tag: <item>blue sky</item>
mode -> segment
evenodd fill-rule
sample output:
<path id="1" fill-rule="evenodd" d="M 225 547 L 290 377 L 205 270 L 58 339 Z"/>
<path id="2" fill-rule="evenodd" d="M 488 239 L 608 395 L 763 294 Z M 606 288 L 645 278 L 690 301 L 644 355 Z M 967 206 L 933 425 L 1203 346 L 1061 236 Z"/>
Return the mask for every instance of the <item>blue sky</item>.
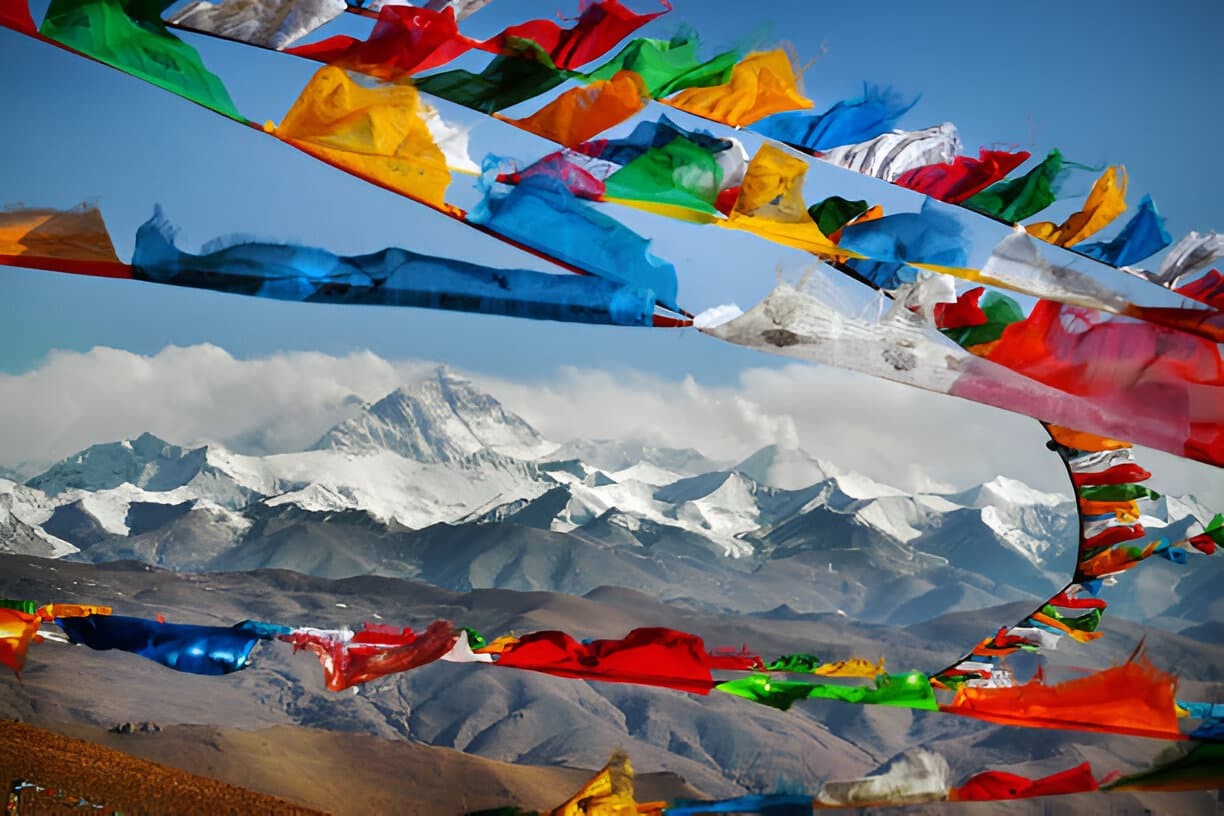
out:
<path id="1" fill-rule="evenodd" d="M 686 22 L 699 30 L 708 48 L 789 40 L 806 63 L 806 90 L 820 108 L 857 92 L 863 81 L 884 83 L 922 99 L 900 124 L 909 128 L 954 121 L 970 151 L 979 146 L 1021 146 L 1038 153 L 1056 145 L 1072 160 L 1093 164 L 1122 161 L 1131 172 L 1132 198 L 1151 192 L 1175 233 L 1224 225 L 1218 194 L 1221 166 L 1210 158 L 1224 124 L 1216 84 L 1224 69 L 1217 33 L 1224 29 L 1224 7 L 1210 2 L 1140 6 L 1102 2 L 1013 5 L 949 2 L 929 6 L 884 1 L 864 10 L 815 14 L 810 3 L 743 4 L 711 0 L 680 0 L 644 33 L 665 36 Z M 97 197 L 123 256 L 137 227 L 159 201 L 182 229 L 186 246 L 231 233 L 318 244 L 345 253 L 392 244 L 499 265 L 537 266 L 529 258 L 146 85 L 7 31 L 0 31 L 0 74 L 7 78 L 6 107 L 11 114 L 0 154 L 4 202 L 62 206 Z M 390 357 L 429 356 L 473 368 L 526 375 L 562 364 L 622 365 L 724 379 L 743 365 L 769 364 L 758 356 L 722 347 L 687 333 L 574 327 L 419 311 L 265 303 L 229 296 L 5 269 L 0 276 L 0 371 L 27 371 L 55 348 L 84 350 L 98 344 L 151 353 L 170 343 L 215 342 L 239 357 L 295 348 L 341 353 L 366 348 Z M 680 270 L 682 303 L 693 311 L 733 299 L 745 307 L 772 283 L 777 264 L 797 268 L 805 259 L 752 238 L 679 226 L 657 218 L 622 212 Z M 252 119 L 280 119 L 313 69 L 301 60 L 193 37 L 208 66 L 223 79 L 242 111 Z M 529 156 L 548 146 L 465 110 L 443 110 L 472 129 L 473 151 Z M 498 0 L 468 20 L 472 34 L 485 36 L 516 20 L 572 10 L 573 2 Z M 822 192 L 860 192 L 879 200 L 906 202 L 887 186 L 828 171 L 814 182 Z M 476 200 L 463 178 L 452 191 L 461 204 Z M 349 31 L 366 23 L 345 19 Z"/>
<path id="2" fill-rule="evenodd" d="M 665 37 L 686 23 L 699 30 L 709 55 L 726 46 L 790 43 L 806 64 L 805 88 L 819 110 L 859 92 L 865 80 L 922 98 L 899 125 L 911 128 L 955 122 L 968 152 L 981 147 L 1026 148 L 1038 156 L 1056 146 L 1072 161 L 1095 165 L 1122 162 L 1130 172 L 1132 202 L 1151 192 L 1175 236 L 1224 225 L 1217 144 L 1224 125 L 1217 84 L 1224 73 L 1224 4 L 1208 0 L 1154 5 L 1105 2 L 994 4 L 958 0 L 929 4 L 883 0 L 867 6 L 819 6 L 810 2 L 734 3 L 727 0 L 674 0 L 674 9 L 641 32 Z M 97 199 L 122 257 L 128 257 L 136 228 L 162 203 L 189 250 L 217 236 L 239 234 L 319 245 L 340 253 L 364 252 L 392 245 L 500 266 L 548 267 L 414 204 L 364 184 L 289 148 L 127 76 L 0 29 L 0 63 L 8 125 L 0 135 L 0 203 L 61 206 Z M 100 345 L 151 356 L 170 345 L 216 344 L 238 360 L 297 350 L 339 355 L 368 350 L 385 359 L 426 358 L 505 379 L 546 378 L 563 366 L 632 371 L 677 381 L 690 374 L 705 386 L 735 385 L 746 369 L 780 368 L 784 362 L 716 342 L 692 332 L 573 326 L 417 310 L 291 304 L 143 284 L 0 268 L 0 375 L 35 371 L 56 350 L 83 352 Z M 747 308 L 773 285 L 778 270 L 799 271 L 808 259 L 745 235 L 677 224 L 634 211 L 616 210 L 680 270 L 680 303 L 693 312 L 728 301 Z M 188 36 L 248 118 L 280 120 L 314 69 L 303 60 Z M 475 159 L 489 152 L 529 159 L 550 149 L 544 142 L 465 110 L 441 104 L 444 117 L 470 127 Z M 919 198 L 832 167 L 812 172 L 807 195 L 861 195 L 897 208 L 916 209 Z M 519 19 L 575 12 L 577 0 L 497 0 L 464 23 L 469 34 L 484 37 Z M 470 207 L 478 196 L 462 177 L 451 187 L 455 203 Z M 981 225 L 977 259 L 1002 232 L 993 225 Z M 337 27 L 355 34 L 369 25 L 350 16 Z M 651 0 L 628 0 L 636 10 L 651 10 Z M 1050 211 L 1056 217 L 1074 208 L 1067 200 Z M 1085 174 L 1074 189 L 1085 193 L 1093 177 Z M 35 0 L 34 17 L 40 21 L 46 2 Z"/>

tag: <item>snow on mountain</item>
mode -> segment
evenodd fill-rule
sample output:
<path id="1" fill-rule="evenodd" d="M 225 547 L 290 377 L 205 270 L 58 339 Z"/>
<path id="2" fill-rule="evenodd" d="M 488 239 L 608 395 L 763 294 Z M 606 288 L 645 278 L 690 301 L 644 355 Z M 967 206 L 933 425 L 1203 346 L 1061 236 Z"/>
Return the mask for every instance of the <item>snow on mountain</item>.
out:
<path id="1" fill-rule="evenodd" d="M 318 450 L 260 458 L 259 464 L 264 482 L 284 486 L 283 491 L 263 501 L 270 506 L 292 504 L 315 511 L 361 510 L 382 521 L 395 521 L 406 527 L 419 528 L 442 521 L 453 521 L 493 502 L 501 503 L 540 495 L 550 486 L 532 465 L 491 452 L 479 452 L 446 465 L 416 461 L 386 449 L 362 455 L 339 450 Z"/>
<path id="2" fill-rule="evenodd" d="M 40 491 L 0 477 L 0 551 L 54 558 L 62 557 L 79 551 L 74 545 L 43 530 L 41 526 L 53 513 L 53 503 Z"/>
<path id="3" fill-rule="evenodd" d="M 636 481 L 651 485 L 662 486 L 671 484 L 685 477 L 682 474 L 662 468 L 648 462 L 641 462 L 630 467 L 610 473 L 611 478 L 618 482 L 627 481 Z"/>
<path id="4" fill-rule="evenodd" d="M 843 472 L 829 463 L 814 457 L 799 448 L 788 448 L 772 445 L 759 450 L 735 466 L 733 470 L 744 474 L 760 484 L 782 489 L 795 490 L 818 483 Z"/>
<path id="5" fill-rule="evenodd" d="M 723 469 L 723 463 L 715 461 L 692 449 L 660 447 L 633 440 L 572 440 L 564 444 L 550 455 L 552 459 L 570 459 L 579 460 L 610 474 L 625 470 L 641 464 L 648 464 L 684 477 L 697 475 Z"/>
<path id="6" fill-rule="evenodd" d="M 149 433 L 145 433 L 135 439 L 94 445 L 53 465 L 45 472 L 29 480 L 27 484 L 53 497 L 69 489 L 93 491 L 114 488 L 126 483 L 154 491 L 168 490 L 185 484 L 198 473 L 204 462 L 204 449 L 187 449 L 168 443 Z"/>
<path id="7" fill-rule="evenodd" d="M 314 450 L 334 450 L 358 453 L 390 451 L 408 459 L 426 463 L 454 463 L 482 449 L 491 450 L 506 456 L 527 460 L 539 459 L 558 447 L 544 439 L 523 419 L 508 411 L 494 398 L 444 367 L 438 367 L 429 378 L 396 390 L 357 415 L 329 430 L 314 446 Z"/>
<path id="8" fill-rule="evenodd" d="M 969 490 L 946 496 L 950 500 L 967 507 L 984 507 L 1004 504 L 1016 506 L 1024 505 L 1053 507 L 1073 501 L 1070 495 L 1066 496 L 1039 491 L 1020 481 L 1003 476 L 998 476 L 993 479 Z"/>

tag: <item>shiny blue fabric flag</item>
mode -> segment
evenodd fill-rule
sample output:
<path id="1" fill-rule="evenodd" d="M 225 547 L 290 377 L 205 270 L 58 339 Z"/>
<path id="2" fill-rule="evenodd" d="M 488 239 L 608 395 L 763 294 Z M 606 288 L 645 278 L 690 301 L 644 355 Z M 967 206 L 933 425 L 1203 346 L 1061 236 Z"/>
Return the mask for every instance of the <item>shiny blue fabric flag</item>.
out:
<path id="1" fill-rule="evenodd" d="M 788 111 L 771 115 L 751 125 L 749 129 L 764 136 L 810 151 L 823 151 L 838 147 L 867 141 L 893 129 L 898 119 L 918 101 L 905 102 L 898 93 L 889 88 L 866 85 L 862 97 L 840 101 L 824 112 L 819 114 L 808 111 Z"/>
<path id="2" fill-rule="evenodd" d="M 1130 265 L 1141 261 L 1170 245 L 1172 239 L 1165 226 L 1165 220 L 1158 212 L 1150 196 L 1145 195 L 1139 205 L 1137 212 L 1113 240 L 1105 242 L 1084 243 L 1073 246 L 1072 250 L 1117 267 Z"/>
<path id="3" fill-rule="evenodd" d="M 288 635 L 293 632 L 293 628 L 288 626 L 253 620 L 245 620 L 232 627 L 236 630 L 249 633 L 262 640 L 274 640 L 283 635 Z"/>
<path id="4" fill-rule="evenodd" d="M 649 252 L 649 241 L 575 196 L 561 181 L 543 174 L 525 177 L 507 193 L 496 193 L 489 189 L 480 203 L 469 215 L 469 219 L 515 241 L 550 254 L 609 281 L 614 281 L 639 290 L 650 290 L 659 304 L 675 310 L 678 284 L 674 266 Z"/>
<path id="5" fill-rule="evenodd" d="M 312 302 L 418 307 L 570 322 L 646 326 L 652 325 L 655 294 L 649 290 L 569 273 L 551 274 L 527 270 L 489 268 L 456 260 L 434 257 L 394 248 L 359 256 L 338 256 L 319 248 L 261 243 L 239 243 L 192 256 L 175 248 L 173 229 L 159 211 L 137 233 L 132 263 L 134 277 L 147 281 L 275 299 Z"/>
<path id="6" fill-rule="evenodd" d="M 1219 719 L 1224 720 L 1224 703 L 1189 702 L 1177 700 L 1177 705 L 1182 708 L 1187 710 L 1189 718 L 1200 719 Z"/>
<path id="7" fill-rule="evenodd" d="M 678 137 L 683 137 L 712 154 L 732 148 L 732 142 L 728 139 L 716 137 L 704 130 L 689 131 L 681 127 L 664 115 L 657 121 L 640 121 L 627 137 L 595 140 L 587 143 L 581 152 L 622 166 L 628 164 L 651 149 L 662 147 Z"/>
<path id="8" fill-rule="evenodd" d="M 1204 721 L 1187 736 L 1191 739 L 1207 742 L 1224 742 L 1224 720 L 1216 719 L 1209 719 Z"/>
<path id="9" fill-rule="evenodd" d="M 800 794 L 757 794 L 725 800 L 703 802 L 682 800 L 664 809 L 665 816 L 702 816 L 702 814 L 755 814 L 759 816 L 812 816 L 812 796 Z"/>
<path id="10" fill-rule="evenodd" d="M 116 649 L 137 654 L 178 671 L 203 675 L 223 675 L 246 668 L 250 654 L 259 636 L 236 627 L 219 627 L 161 623 L 155 620 L 112 615 L 90 615 L 85 617 L 57 618 L 56 622 L 74 644 L 82 644 L 96 650 Z"/>
<path id="11" fill-rule="evenodd" d="M 919 213 L 901 213 L 846 226 L 843 230 L 839 246 L 876 259 L 872 261 L 850 260 L 845 264 L 872 284 L 886 290 L 896 289 L 900 284 L 916 281 L 916 270 L 904 265 L 905 261 L 964 267 L 967 263 L 965 229 L 960 220 L 945 206 L 927 197 Z"/>

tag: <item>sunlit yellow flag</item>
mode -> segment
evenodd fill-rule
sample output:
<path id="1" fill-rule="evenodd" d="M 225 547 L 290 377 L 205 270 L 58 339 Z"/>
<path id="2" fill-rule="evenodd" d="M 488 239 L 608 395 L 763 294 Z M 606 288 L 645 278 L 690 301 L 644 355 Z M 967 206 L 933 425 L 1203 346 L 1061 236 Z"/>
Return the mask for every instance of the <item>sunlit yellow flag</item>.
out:
<path id="1" fill-rule="evenodd" d="M 477 654 L 500 654 L 508 648 L 518 643 L 519 639 L 512 635 L 502 635 L 489 642 L 485 646 L 472 650 Z"/>
<path id="2" fill-rule="evenodd" d="M 1095 183 L 1082 209 L 1073 214 L 1059 226 L 1050 221 L 1026 225 L 1026 230 L 1035 237 L 1056 245 L 1066 247 L 1082 242 L 1109 224 L 1126 210 L 1125 197 L 1128 177 L 1124 167 L 1114 166 L 1108 168 Z"/>
<path id="3" fill-rule="evenodd" d="M 865 659 L 856 657 L 845 660 L 823 664 L 813 669 L 813 674 L 831 677 L 852 677 L 873 678 L 885 673 L 885 658 L 881 657 L 876 665 Z"/>
<path id="4" fill-rule="evenodd" d="M 664 803 L 656 802 L 639 804 L 634 800 L 633 771 L 626 752 L 617 750 L 611 756 L 607 764 L 572 797 L 552 811 L 549 816 L 641 816 L 645 814 L 663 814 Z"/>
<path id="5" fill-rule="evenodd" d="M 736 127 L 745 126 L 774 113 L 793 110 L 813 108 L 813 102 L 800 93 L 798 77 L 790 56 L 783 48 L 765 52 L 754 52 L 735 65 L 727 83 L 717 86 L 684 89 L 664 103 L 696 115 Z"/>
<path id="6" fill-rule="evenodd" d="M 808 213 L 803 196 L 803 186 L 808 167 L 804 160 L 770 144 L 763 144 L 750 162 L 735 205 L 725 221 L 718 222 L 721 226 L 750 232 L 777 243 L 828 257 L 846 255 L 821 230 Z"/>
<path id="7" fill-rule="evenodd" d="M 338 67 L 326 66 L 315 74 L 278 127 L 268 123 L 265 128 L 279 138 L 328 163 L 399 193 L 440 208 L 445 208 L 443 197 L 450 180 L 446 158 L 436 143 L 426 122 L 426 109 L 412 85 L 359 85 Z"/>

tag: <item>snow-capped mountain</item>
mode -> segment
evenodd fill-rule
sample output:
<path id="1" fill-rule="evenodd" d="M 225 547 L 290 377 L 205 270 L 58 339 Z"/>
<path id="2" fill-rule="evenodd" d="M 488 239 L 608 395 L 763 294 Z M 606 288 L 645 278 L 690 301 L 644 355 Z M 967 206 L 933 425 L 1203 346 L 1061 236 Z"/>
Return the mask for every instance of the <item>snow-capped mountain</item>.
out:
<path id="1" fill-rule="evenodd" d="M 1062 585 L 1073 566 L 1077 525 L 1071 495 L 1050 494 L 1003 476 L 961 492 L 908 493 L 793 448 L 766 447 L 737 463 L 713 461 L 697 451 L 615 440 L 572 440 L 558 446 L 467 380 L 441 368 L 369 405 L 326 433 L 311 450 L 267 456 L 245 456 L 215 444 L 182 447 L 151 436 L 96 445 L 53 465 L 24 485 L 0 479 L 0 549 L 97 561 L 131 558 L 183 570 L 280 567 L 332 577 L 371 573 L 416 577 L 461 589 L 483 586 L 585 593 L 608 582 L 720 608 L 761 611 L 783 606 L 806 613 L 839 611 L 885 621 L 890 615 L 935 616 L 950 609 L 1044 595 Z M 1169 531 L 1183 533 L 1207 513 L 1190 499 L 1167 497 L 1154 509 L 1174 520 Z"/>
<path id="2" fill-rule="evenodd" d="M 433 464 L 456 464 L 479 451 L 491 451 L 516 459 L 535 460 L 558 447 L 544 439 L 523 419 L 508 411 L 494 398 L 444 367 L 438 367 L 431 376 L 415 384 L 397 389 L 362 412 L 331 429 L 315 444 L 314 449 L 362 454 L 388 451 L 414 461 Z"/>

